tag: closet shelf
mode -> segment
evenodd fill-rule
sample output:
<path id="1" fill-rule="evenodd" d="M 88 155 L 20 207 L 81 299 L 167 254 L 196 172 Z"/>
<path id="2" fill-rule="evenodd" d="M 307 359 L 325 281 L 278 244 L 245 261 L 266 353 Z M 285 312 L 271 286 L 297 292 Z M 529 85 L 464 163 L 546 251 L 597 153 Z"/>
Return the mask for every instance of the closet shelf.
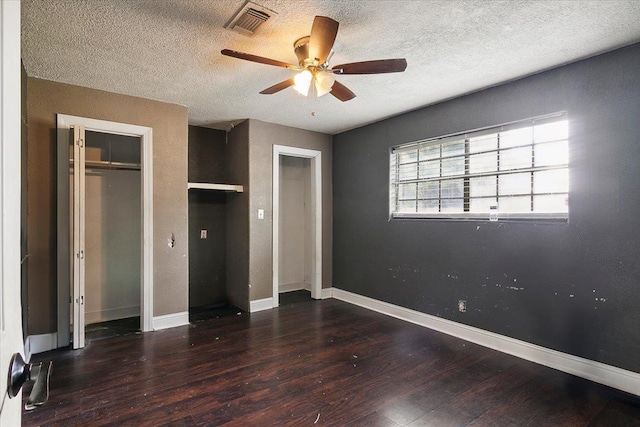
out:
<path id="1" fill-rule="evenodd" d="M 243 193 L 243 186 L 241 185 L 224 184 L 210 183 L 202 183 L 188 182 L 187 188 L 190 189 L 213 190 Z"/>

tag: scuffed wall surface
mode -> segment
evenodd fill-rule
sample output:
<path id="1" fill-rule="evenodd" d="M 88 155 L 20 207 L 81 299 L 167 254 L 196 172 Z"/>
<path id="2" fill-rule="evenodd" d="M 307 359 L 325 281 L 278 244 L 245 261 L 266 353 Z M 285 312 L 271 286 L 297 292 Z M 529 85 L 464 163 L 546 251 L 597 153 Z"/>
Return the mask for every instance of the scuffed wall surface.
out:
<path id="1" fill-rule="evenodd" d="M 250 229 L 250 260 L 249 275 L 251 287 L 250 292 L 250 301 L 271 297 L 273 293 L 272 282 L 272 189 L 273 145 L 281 145 L 322 151 L 322 202 L 323 206 L 322 253 L 323 260 L 322 287 L 327 288 L 331 286 L 332 268 L 332 239 L 333 235 L 332 220 L 332 137 L 328 135 L 249 119 L 249 144 L 250 180 L 251 186 L 249 207 Z M 257 209 L 265 209 L 265 220 L 258 220 Z"/>
<path id="2" fill-rule="evenodd" d="M 56 172 L 55 168 L 56 118 L 57 113 L 153 127 L 154 211 L 154 289 L 153 316 L 188 311 L 187 208 L 187 111 L 185 107 L 29 77 L 27 89 L 28 149 L 27 190 L 28 206 L 27 217 L 29 262 L 28 269 L 28 335 L 56 332 Z M 173 232 L 176 239 L 175 248 L 169 248 L 167 242 Z"/>
<path id="3" fill-rule="evenodd" d="M 640 208 L 640 120 L 640 44 L 406 114 L 334 136 L 334 283 L 335 287 L 589 359 L 640 373 L 640 313 L 635 306 L 640 299 L 640 220 L 637 213 Z M 570 183 L 569 224 L 506 223 L 409 220 L 388 220 L 389 148 L 402 143 L 529 118 L 566 109 L 570 123 Z M 467 313 L 457 312 L 458 300 L 467 300 Z"/>

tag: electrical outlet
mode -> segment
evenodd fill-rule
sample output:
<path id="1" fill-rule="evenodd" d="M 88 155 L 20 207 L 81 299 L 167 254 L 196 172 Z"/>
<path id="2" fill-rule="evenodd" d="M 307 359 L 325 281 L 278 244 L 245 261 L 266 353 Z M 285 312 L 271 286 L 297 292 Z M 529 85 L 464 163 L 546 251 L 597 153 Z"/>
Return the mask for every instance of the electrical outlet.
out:
<path id="1" fill-rule="evenodd" d="M 263 218 L 264 220 L 264 209 L 258 209 L 258 219 L 262 220 Z"/>
<path id="2" fill-rule="evenodd" d="M 203 239 L 207 239 L 207 234 L 208 234 L 206 229 L 201 229 L 200 232 L 200 238 Z"/>
<path id="3" fill-rule="evenodd" d="M 464 300 L 459 300 L 458 304 L 458 308 L 459 312 L 466 312 L 466 301 Z"/>

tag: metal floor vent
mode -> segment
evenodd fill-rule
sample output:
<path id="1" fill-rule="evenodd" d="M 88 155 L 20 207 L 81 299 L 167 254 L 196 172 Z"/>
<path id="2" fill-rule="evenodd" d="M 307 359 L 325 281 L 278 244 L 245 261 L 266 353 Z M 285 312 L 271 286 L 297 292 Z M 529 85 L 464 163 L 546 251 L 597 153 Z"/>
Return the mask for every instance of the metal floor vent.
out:
<path id="1" fill-rule="evenodd" d="M 277 14 L 273 11 L 250 1 L 247 1 L 233 17 L 225 27 L 226 28 L 247 36 L 253 36 L 257 30 L 266 23 L 274 19 Z"/>

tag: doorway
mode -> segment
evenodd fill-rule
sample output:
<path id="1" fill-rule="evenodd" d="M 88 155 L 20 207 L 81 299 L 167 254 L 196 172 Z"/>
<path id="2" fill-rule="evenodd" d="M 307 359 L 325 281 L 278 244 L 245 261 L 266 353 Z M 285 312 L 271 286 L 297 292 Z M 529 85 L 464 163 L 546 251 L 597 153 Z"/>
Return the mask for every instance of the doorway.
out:
<path id="1" fill-rule="evenodd" d="M 152 172 L 151 167 L 152 133 L 150 128 L 58 114 L 58 236 L 70 236 L 58 239 L 58 347 L 66 346 L 73 341 L 73 348 L 85 347 L 85 324 L 136 316 L 140 316 L 139 324 L 142 331 L 152 330 L 152 240 Z"/>
<path id="2" fill-rule="evenodd" d="M 290 156 L 279 155 L 280 179 L 279 210 L 279 277 L 278 282 L 280 303 L 283 303 L 282 294 L 304 290 L 311 292 L 311 248 L 312 238 L 311 234 L 310 187 L 310 159 Z"/>
<path id="3" fill-rule="evenodd" d="M 85 130 L 85 228 L 85 336 L 87 340 L 111 336 L 115 333 L 134 332 L 139 329 L 140 322 L 141 252 L 141 206 L 140 137 Z"/>
<path id="4" fill-rule="evenodd" d="M 310 289 L 312 298 L 320 300 L 322 287 L 322 200 L 321 177 L 321 151 L 274 145 L 273 172 L 273 307 L 277 307 L 280 301 L 279 294 L 283 292 L 298 291 L 302 289 Z"/>

